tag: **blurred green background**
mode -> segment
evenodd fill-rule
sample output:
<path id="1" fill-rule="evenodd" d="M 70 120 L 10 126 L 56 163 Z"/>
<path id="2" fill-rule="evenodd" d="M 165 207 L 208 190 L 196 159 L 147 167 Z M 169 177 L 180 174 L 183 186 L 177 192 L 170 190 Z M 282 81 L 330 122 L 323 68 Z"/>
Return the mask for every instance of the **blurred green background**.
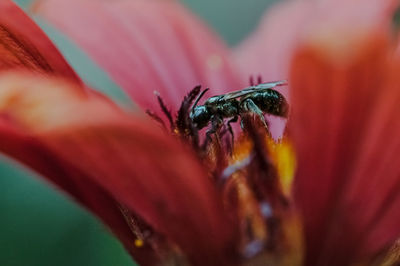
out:
<path id="1" fill-rule="evenodd" d="M 60 193 L 32 173 L 8 159 L 0 155 L 0 265 L 5 266 L 129 266 L 134 264 L 118 242 L 99 221 L 73 202 L 66 196 Z M 256 26 L 262 14 L 275 0 L 183 0 L 183 3 L 205 20 L 231 45 L 237 44 L 241 40 Z M 86 60 L 81 51 L 74 51 L 71 58 L 67 57 L 74 67 L 85 66 L 87 71 L 90 67 L 92 77 L 85 77 L 84 79 L 94 83 L 100 81 L 105 90 L 110 87 L 115 86 L 92 62 L 81 62 L 74 64 L 73 59 Z M 24 8 L 28 7 L 32 0 L 14 0 Z M 52 38 L 56 43 L 61 45 L 64 43 L 59 35 L 52 33 Z M 76 50 L 76 47 L 65 45 L 63 49 Z M 124 97 L 117 93 L 116 98 Z"/>

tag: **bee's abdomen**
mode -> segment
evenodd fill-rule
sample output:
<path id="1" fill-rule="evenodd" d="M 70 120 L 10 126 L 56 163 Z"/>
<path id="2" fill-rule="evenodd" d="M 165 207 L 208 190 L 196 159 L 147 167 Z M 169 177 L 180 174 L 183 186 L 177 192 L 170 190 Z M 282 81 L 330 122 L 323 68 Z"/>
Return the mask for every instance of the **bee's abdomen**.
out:
<path id="1" fill-rule="evenodd" d="M 272 90 L 267 90 L 263 92 L 253 94 L 251 98 L 254 102 L 263 112 L 274 115 L 283 117 L 287 117 L 289 109 L 289 106 L 285 98 L 282 94 L 277 91 L 270 89 Z"/>

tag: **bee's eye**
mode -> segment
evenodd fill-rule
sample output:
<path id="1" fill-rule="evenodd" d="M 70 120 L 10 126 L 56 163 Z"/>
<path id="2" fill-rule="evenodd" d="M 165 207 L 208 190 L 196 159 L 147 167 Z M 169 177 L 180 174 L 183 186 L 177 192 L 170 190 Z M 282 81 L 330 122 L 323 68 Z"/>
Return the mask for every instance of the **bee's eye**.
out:
<path id="1" fill-rule="evenodd" d="M 210 115 L 206 107 L 204 106 L 196 106 L 193 110 L 191 114 L 190 115 L 190 119 L 191 117 L 192 121 L 196 126 L 196 127 L 201 128 L 205 127 L 208 123 L 210 119 Z"/>

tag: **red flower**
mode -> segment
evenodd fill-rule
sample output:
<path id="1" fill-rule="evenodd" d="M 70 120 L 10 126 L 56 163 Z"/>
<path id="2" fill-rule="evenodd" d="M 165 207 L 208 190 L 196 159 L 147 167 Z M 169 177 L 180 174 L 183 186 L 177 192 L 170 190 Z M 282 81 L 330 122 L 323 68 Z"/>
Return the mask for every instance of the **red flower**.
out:
<path id="1" fill-rule="evenodd" d="M 292 200 L 282 178 L 290 176 L 294 166 L 288 145 L 265 142 L 265 128 L 244 118 L 246 134 L 235 143 L 236 148 L 231 156 L 215 137 L 205 153 L 165 133 L 152 121 L 138 112 L 134 114 L 122 110 L 105 97 L 85 87 L 44 34 L 10 0 L 3 0 L 0 5 L 0 59 L 0 151 L 26 164 L 60 187 L 93 212 L 107 224 L 139 263 L 145 265 L 180 262 L 198 265 L 229 265 L 252 263 L 263 265 L 295 264 L 318 265 L 346 265 L 358 263 L 382 262 L 383 255 L 399 236 L 400 171 L 395 161 L 400 152 L 397 136 L 400 126 L 398 120 L 400 93 L 397 72 L 400 62 L 394 50 L 389 24 L 393 10 L 392 2 L 371 1 L 367 4 L 360 0 L 348 5 L 341 1 L 324 3 L 294 2 L 271 12 L 276 17 L 268 20 L 267 31 L 262 30 L 237 53 L 237 59 L 242 67 L 272 79 L 289 78 L 291 90 L 291 107 L 288 138 L 294 143 L 297 165 Z M 152 90 L 158 90 L 166 102 L 177 108 L 190 89 L 199 83 L 211 87 L 214 94 L 242 88 L 246 77 L 239 79 L 224 47 L 204 26 L 175 2 L 141 1 L 45 0 L 36 5 L 35 10 L 57 26 L 85 49 L 126 91 L 144 109 L 158 110 Z M 299 31 L 288 31 L 286 47 L 280 44 L 276 29 L 289 18 L 288 12 L 299 17 Z M 247 158 L 249 162 L 221 186 L 218 173 Z M 190 127 L 183 131 L 176 127 L 174 135 L 194 140 Z M 297 211 L 304 229 L 305 245 L 300 244 Z M 269 61 L 269 49 L 279 55 Z M 279 66 L 277 72 L 271 72 L 270 64 Z M 261 60 L 246 61 L 257 54 Z M 301 249 L 305 252 L 305 261 L 301 260 Z"/>

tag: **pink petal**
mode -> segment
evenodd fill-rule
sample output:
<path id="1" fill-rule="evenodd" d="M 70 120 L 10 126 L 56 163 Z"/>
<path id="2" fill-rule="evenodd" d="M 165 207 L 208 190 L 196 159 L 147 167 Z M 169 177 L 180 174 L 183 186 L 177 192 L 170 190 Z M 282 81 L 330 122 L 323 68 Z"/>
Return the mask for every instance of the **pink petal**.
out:
<path id="1" fill-rule="evenodd" d="M 196 85 L 200 84 L 205 87 L 210 87 L 213 95 L 240 88 L 244 85 L 239 81 L 226 57 L 226 48 L 199 20 L 195 18 L 176 1 L 155 1 L 139 0 L 135 1 L 53 0 L 42 0 L 35 7 L 35 11 L 57 27 L 71 38 L 78 44 L 101 66 L 110 73 L 111 77 L 144 109 L 160 110 L 153 92 L 157 90 L 169 105 L 176 109 L 180 104 L 184 96 Z"/>
<path id="2" fill-rule="evenodd" d="M 14 3 L 10 0 L 2 0 L 0 4 L 0 70 L 15 68 L 22 68 L 59 75 L 78 81 L 81 81 L 56 48 L 38 26 Z"/>
<path id="3" fill-rule="evenodd" d="M 291 1 L 280 3 L 268 10 L 259 27 L 254 33 L 234 50 L 233 55 L 237 66 L 240 67 L 240 72 L 243 79 L 256 75 L 261 75 L 264 81 L 283 80 L 287 80 L 290 61 L 293 54 L 292 52 L 298 43 L 301 32 L 303 32 L 310 15 L 311 8 L 315 3 L 312 1 Z M 276 118 L 269 119 L 272 136 L 276 139 L 281 138 L 284 133 L 286 122 Z M 287 87 L 279 87 L 278 90 L 290 101 L 289 93 Z"/>
<path id="4" fill-rule="evenodd" d="M 295 50 L 308 34 L 312 34 L 317 27 L 322 28 L 326 27 L 328 23 L 337 25 L 345 28 L 353 23 L 360 24 L 386 24 L 391 23 L 391 15 L 394 9 L 397 5 L 397 1 L 393 0 L 373 0 L 369 1 L 361 0 L 350 1 L 344 0 L 333 0 L 329 1 L 283 1 L 271 8 L 267 11 L 258 28 L 250 37 L 237 47 L 234 53 L 236 63 L 241 69 L 242 79 L 245 79 L 251 75 L 262 75 L 264 80 L 277 80 L 288 79 L 289 75 L 289 67 Z M 287 96 L 287 91 L 282 91 Z"/>
<path id="5" fill-rule="evenodd" d="M 0 77 L 0 150 L 32 167 L 74 196 L 98 215 L 110 226 L 115 229 L 116 233 L 135 257 L 137 250 L 132 246 L 135 239 L 122 222 L 115 208 L 117 202 L 126 206 L 145 220 L 157 231 L 166 236 L 180 247 L 195 265 L 215 265 L 226 263 L 233 239 L 233 228 L 222 208 L 222 203 L 201 165 L 193 154 L 174 139 L 164 134 L 151 122 L 124 114 L 115 106 L 97 94 L 89 95 L 80 92 L 72 85 L 59 80 L 47 80 L 27 75 L 8 74 Z M 145 254 L 138 253 L 143 261 L 151 264 Z"/>
<path id="6" fill-rule="evenodd" d="M 92 180 L 88 179 L 85 173 L 61 159 L 59 155 L 50 150 L 40 139 L 24 127 L 20 128 L 23 116 L 31 120 L 33 126 L 37 125 L 42 128 L 45 124 L 38 118 L 45 113 L 49 115 L 56 110 L 60 102 L 54 101 L 54 96 L 48 95 L 42 90 L 52 90 L 59 87 L 73 91 L 79 91 L 83 89 L 60 80 L 47 82 L 26 72 L 19 74 L 0 74 L 1 101 L 0 106 L 0 151 L 14 158 L 31 167 L 60 188 L 69 194 L 81 204 L 93 212 L 106 223 L 129 251 L 141 265 L 154 265 L 157 261 L 152 250 L 144 248 L 136 248 L 132 243 L 133 235 L 118 207 L 115 198 L 105 189 Z M 51 103 L 55 104 L 49 110 L 45 109 L 41 110 L 41 106 Z M 64 100 L 68 101 L 63 95 L 57 94 Z M 24 100 L 25 96 L 32 99 Z M 23 92 L 30 89 L 33 91 Z M 35 115 L 34 109 L 38 110 Z M 28 117 L 31 113 L 32 117 Z"/>
<path id="7" fill-rule="evenodd" d="M 400 169 L 394 160 L 400 156 L 400 144 L 398 136 L 400 129 L 400 123 L 397 117 L 400 112 L 399 105 L 400 96 L 399 63 L 393 63 L 393 48 L 389 42 L 389 30 L 387 21 L 377 14 L 383 14 L 360 6 L 352 11 L 363 15 L 353 17 L 350 10 L 337 17 L 327 15 L 322 23 L 310 26 L 314 31 L 308 33 L 294 57 L 290 75 L 292 103 L 292 131 L 298 156 L 298 168 L 295 187 L 296 199 L 301 209 L 305 224 L 307 254 L 306 265 L 344 265 L 374 257 L 379 252 L 390 246 L 400 235 L 400 214 L 397 210 L 400 205 Z M 333 13 L 339 11 L 330 5 L 326 9 Z"/>
<path id="8" fill-rule="evenodd" d="M 280 3 L 269 9 L 260 24 L 257 30 L 246 40 L 235 49 L 234 54 L 237 65 L 241 68 L 241 72 L 244 78 L 254 75 L 262 75 L 264 80 L 277 80 L 288 79 L 288 72 L 290 60 L 292 56 L 292 52 L 298 43 L 300 35 L 303 31 L 313 6 L 315 2 L 309 1 L 292 1 Z M 287 97 L 287 91 L 284 91 L 284 92 Z"/>

